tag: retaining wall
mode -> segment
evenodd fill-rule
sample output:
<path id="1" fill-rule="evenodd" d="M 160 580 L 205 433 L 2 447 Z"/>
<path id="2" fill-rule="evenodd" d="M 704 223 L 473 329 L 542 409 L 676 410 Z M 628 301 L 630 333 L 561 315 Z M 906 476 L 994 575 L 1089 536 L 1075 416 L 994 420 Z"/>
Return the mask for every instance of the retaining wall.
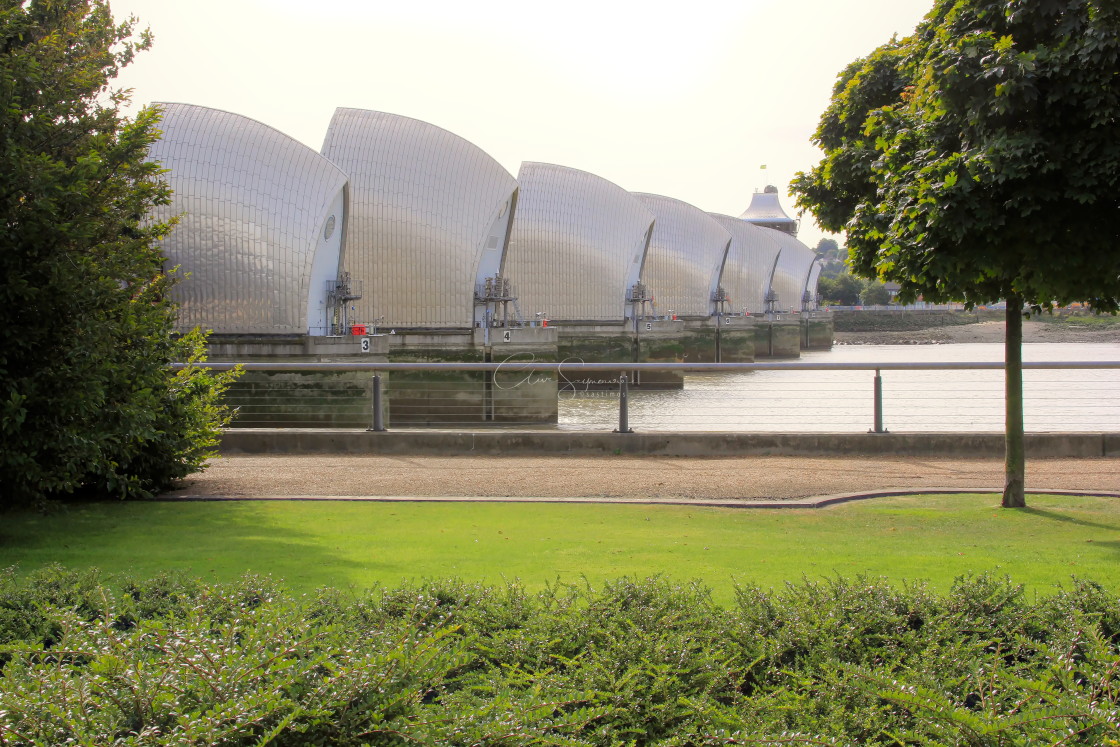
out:
<path id="1" fill-rule="evenodd" d="M 652 456 L 713 457 L 768 455 L 803 456 L 915 456 L 961 458 L 1001 458 L 1005 452 L 1003 433 L 883 433 L 628 433 L 549 431 L 472 431 L 420 430 L 374 432 L 333 429 L 238 429 L 225 432 L 220 449 L 223 454 L 323 454 L 502 455 L 548 455 L 647 454 Z M 1038 433 L 1026 435 L 1027 458 L 1065 458 L 1120 457 L 1120 433 Z"/>

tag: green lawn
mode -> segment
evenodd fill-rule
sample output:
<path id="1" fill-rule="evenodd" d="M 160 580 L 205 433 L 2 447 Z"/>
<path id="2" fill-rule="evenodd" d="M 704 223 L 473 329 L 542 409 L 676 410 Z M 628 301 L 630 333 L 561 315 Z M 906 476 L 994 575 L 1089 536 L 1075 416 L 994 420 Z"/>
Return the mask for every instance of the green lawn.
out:
<path id="1" fill-rule="evenodd" d="M 704 579 L 722 602 L 730 599 L 734 580 L 771 586 L 808 577 L 867 574 L 899 580 L 922 579 L 943 590 L 957 575 L 987 571 L 1007 573 L 1030 588 L 1045 590 L 1076 575 L 1120 590 L 1120 499 L 1031 496 L 1027 510 L 1000 510 L 996 495 L 896 497 L 850 503 L 823 510 L 748 510 L 666 506 L 524 504 L 301 502 L 115 503 L 75 505 L 49 517 L 27 512 L 3 515 L 0 530 L 0 568 L 16 564 L 23 573 L 53 561 L 72 567 L 94 566 L 113 574 L 130 571 L 146 576 L 162 569 L 182 569 L 209 581 L 231 580 L 248 571 L 281 578 L 292 590 L 307 591 L 323 585 L 366 587 L 415 579 L 450 576 L 487 581 L 517 578 L 531 588 L 559 578 L 568 581 L 662 574 L 679 579 Z"/>

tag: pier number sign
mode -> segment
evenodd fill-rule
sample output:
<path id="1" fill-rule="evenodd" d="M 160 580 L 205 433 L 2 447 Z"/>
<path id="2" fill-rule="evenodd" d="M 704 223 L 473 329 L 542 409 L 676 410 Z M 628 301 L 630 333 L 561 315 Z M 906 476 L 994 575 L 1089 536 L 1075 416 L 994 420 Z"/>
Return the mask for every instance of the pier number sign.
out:
<path id="1" fill-rule="evenodd" d="M 360 340 L 360 349 L 362 353 L 369 353 L 371 350 L 371 343 L 370 338 L 366 337 L 362 337 Z"/>

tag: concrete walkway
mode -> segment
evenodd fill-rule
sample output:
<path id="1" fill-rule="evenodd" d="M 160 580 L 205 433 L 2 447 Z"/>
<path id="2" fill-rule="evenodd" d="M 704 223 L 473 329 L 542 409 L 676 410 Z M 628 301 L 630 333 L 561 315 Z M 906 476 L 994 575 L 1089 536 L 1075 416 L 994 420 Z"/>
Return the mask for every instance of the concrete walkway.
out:
<path id="1" fill-rule="evenodd" d="M 711 458 L 640 456 L 470 456 L 254 455 L 229 456 L 213 461 L 206 473 L 190 477 L 181 488 L 166 495 L 166 499 L 225 500 L 295 499 L 300 500 L 423 500 L 614 501 L 762 507 L 813 507 L 870 495 L 915 492 L 1002 492 L 1003 464 L 1001 459 L 926 458 L 901 456 L 843 457 L 744 456 Z M 1028 460 L 1027 487 L 1028 492 L 1088 493 L 1120 497 L 1120 458 L 1049 458 Z"/>

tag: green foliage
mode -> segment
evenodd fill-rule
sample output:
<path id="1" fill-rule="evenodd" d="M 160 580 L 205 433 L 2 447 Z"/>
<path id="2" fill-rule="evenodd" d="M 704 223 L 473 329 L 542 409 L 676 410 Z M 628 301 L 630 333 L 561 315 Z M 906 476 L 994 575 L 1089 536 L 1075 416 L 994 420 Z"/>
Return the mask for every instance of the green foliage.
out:
<path id="1" fill-rule="evenodd" d="M 226 389 L 241 373 L 240 367 L 231 372 L 214 372 L 201 365 L 205 362 L 205 336 L 197 329 L 169 341 L 169 345 L 148 371 L 155 399 L 145 421 L 147 430 L 140 430 L 135 420 L 129 427 L 131 436 L 139 442 L 138 447 L 119 457 L 116 472 L 127 476 L 127 487 L 112 490 L 122 496 L 144 496 L 171 485 L 177 480 L 204 469 L 206 460 L 216 455 L 221 431 L 235 414 L 220 401 Z M 170 361 L 184 363 L 182 367 L 174 371 L 167 369 Z"/>
<path id="2" fill-rule="evenodd" d="M 281 745 L 444 744 L 454 745 L 1013 744 L 1108 745 L 1120 737 L 1119 599 L 1079 580 L 1052 595 L 1032 602 L 1008 579 L 963 576 L 944 597 L 917 586 L 900 588 L 863 578 L 791 584 L 780 590 L 740 586 L 733 606 L 718 608 L 700 585 L 622 578 L 597 588 L 556 584 L 532 595 L 515 582 L 494 588 L 450 579 L 359 593 L 325 589 L 310 597 L 290 598 L 266 579 L 247 577 L 234 584 L 210 587 L 177 575 L 126 581 L 114 591 L 96 576 L 52 569 L 23 582 L 0 574 L 0 610 L 27 613 L 29 626 L 16 613 L 0 619 L 0 744 Z"/>
<path id="3" fill-rule="evenodd" d="M 821 227 L 832 232 L 845 232 L 858 207 L 877 199 L 873 168 L 878 157 L 876 140 L 867 134 L 865 124 L 870 113 L 899 102 L 909 83 L 909 76 L 906 71 L 906 49 L 896 38 L 867 57 L 853 61 L 838 77 L 830 104 L 824 113 L 813 140 L 825 153 L 823 161 L 810 174 L 798 173 L 791 184 L 792 191 L 798 195 L 798 206 L 812 211 Z"/>
<path id="4" fill-rule="evenodd" d="M 887 305 L 891 300 L 891 296 L 889 291 L 883 283 L 875 280 L 869 280 L 864 288 L 862 299 L 864 305 Z"/>
<path id="5" fill-rule="evenodd" d="M 1120 255 L 1112 249 L 1120 238 L 1120 209 L 1114 197 L 1120 184 L 1120 6 L 1099 0 L 1010 1 L 1006 0 L 939 0 L 912 37 L 886 44 L 842 73 L 813 140 L 826 152 L 821 164 L 794 180 L 799 206 L 813 211 L 826 230 L 845 230 L 854 272 L 899 282 L 905 301 L 920 295 L 933 302 L 957 300 L 981 304 L 1015 296 L 1036 307 L 1087 300 L 1097 310 L 1116 311 L 1120 302 Z"/>
<path id="6" fill-rule="evenodd" d="M 81 491 L 99 495 L 144 496 L 198 467 L 212 446 L 224 416 L 214 401 L 230 377 L 214 377 L 193 367 L 176 374 L 166 364 L 184 357 L 201 358 L 199 334 L 177 341 L 171 336 L 174 310 L 166 295 L 172 282 L 156 243 L 171 227 L 146 219 L 152 206 L 168 203 L 169 191 L 156 164 L 145 161 L 149 146 L 157 138 L 158 112 L 144 111 L 130 121 L 119 112 L 127 94 L 109 88 L 110 80 L 151 42 L 146 32 L 133 41 L 133 20 L 116 26 L 103 0 L 32 0 L 26 3 L 6 3 L 0 14 L 0 115 L 4 136 L 0 141 L 0 246 L 0 428 L 4 445 L 0 458 L 3 504 L 22 504 Z"/>
<path id="7" fill-rule="evenodd" d="M 818 241 L 815 251 L 821 264 L 821 278 L 833 278 L 847 271 L 845 262 L 847 255 L 847 250 L 841 247 L 835 239 L 823 238 Z"/>
<path id="8" fill-rule="evenodd" d="M 0 568 L 18 563 L 25 573 L 50 563 L 151 575 L 165 569 L 192 570 L 210 581 L 230 581 L 248 570 L 284 577 L 289 588 L 306 593 L 326 584 L 366 586 L 453 573 L 492 583 L 508 577 L 521 578 L 535 592 L 561 568 L 564 580 L 587 578 L 596 584 L 607 578 L 665 572 L 678 579 L 703 578 L 720 604 L 732 601 L 733 578 L 747 578 L 769 586 L 797 577 L 859 572 L 896 579 L 921 579 L 942 591 L 962 572 L 1014 567 L 1019 581 L 1033 592 L 1051 588 L 1071 572 L 1093 577 L 1112 591 L 1120 589 L 1120 570 L 1110 538 L 1120 535 L 1120 502 L 1088 496 L 1033 495 L 1036 512 L 994 512 L 992 494 L 914 495 L 851 502 L 822 511 L 747 511 L 685 506 L 465 503 L 417 503 L 269 501 L 104 502 L 62 506 L 48 518 L 33 510 L 6 513 L 0 521 Z M 840 320 L 882 317 L 871 329 L 906 329 L 883 322 L 903 322 L 912 315 L 865 312 L 839 313 Z M 642 458 L 609 456 L 595 466 L 602 469 L 637 467 Z"/>
<path id="9" fill-rule="evenodd" d="M 1120 206 L 1114 198 L 1120 185 L 1120 6 L 1113 0 L 939 0 L 910 38 L 890 42 L 849 66 L 841 75 L 813 139 L 826 155 L 812 172 L 798 174 L 792 185 L 800 207 L 812 211 L 825 230 L 846 230 L 850 266 L 857 275 L 899 282 L 902 303 L 921 297 L 932 302 L 963 301 L 972 306 L 1007 299 L 1006 455 L 1005 507 L 1025 506 L 1021 352 L 1023 310 L 1085 301 L 1095 310 L 1116 313 L 1120 306 Z"/>
<path id="10" fill-rule="evenodd" d="M 841 248 L 835 239 L 827 238 L 821 238 L 815 248 L 816 254 L 822 257 L 833 259 L 840 259 Z"/>
<path id="11" fill-rule="evenodd" d="M 864 280 L 854 276 L 846 271 L 833 277 L 820 276 L 818 287 L 818 291 L 823 301 L 829 303 L 846 306 L 863 305 L 886 305 L 891 301 L 890 294 L 883 283 L 873 280 Z"/>
<path id="12" fill-rule="evenodd" d="M 864 281 L 846 272 L 832 278 L 820 277 L 818 284 L 818 290 L 823 302 L 847 306 L 853 306 L 861 304 L 861 296 L 865 287 Z"/>

